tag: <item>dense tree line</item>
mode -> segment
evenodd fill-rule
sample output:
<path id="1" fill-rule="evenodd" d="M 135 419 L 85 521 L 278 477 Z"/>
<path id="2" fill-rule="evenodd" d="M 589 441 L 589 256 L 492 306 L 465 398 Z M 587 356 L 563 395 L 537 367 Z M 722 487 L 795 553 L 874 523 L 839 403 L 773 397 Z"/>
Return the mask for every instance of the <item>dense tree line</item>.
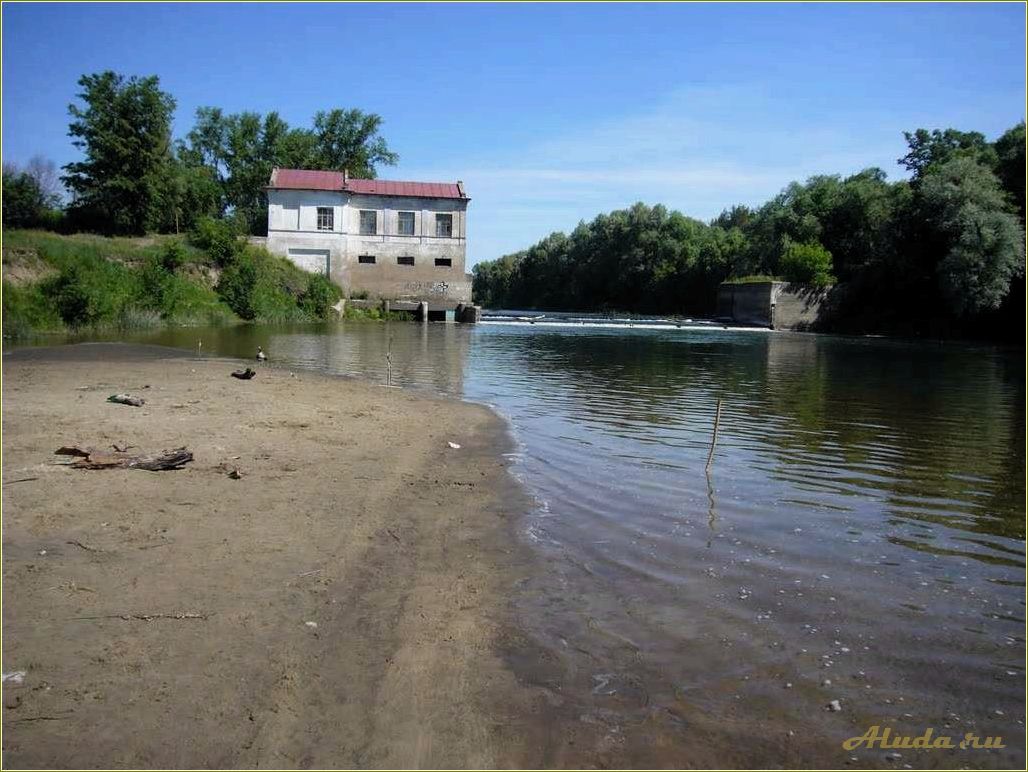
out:
<path id="1" fill-rule="evenodd" d="M 905 135 L 909 152 L 898 161 L 911 173 L 910 179 L 890 183 L 881 169 L 870 168 L 848 177 L 824 175 L 793 183 L 761 207 L 734 206 L 707 224 L 659 206 L 636 205 L 579 224 L 570 234 L 553 233 L 528 249 L 474 266 L 475 301 L 496 308 L 611 310 L 646 313 L 711 314 L 718 284 L 722 281 L 759 275 L 817 284 L 840 284 L 828 322 L 835 329 L 856 331 L 879 330 L 937 334 L 989 332 L 1009 322 L 1020 330 L 1024 312 L 1025 208 L 1025 124 L 1021 122 L 992 143 L 978 132 L 920 130 Z"/>
<path id="2" fill-rule="evenodd" d="M 158 77 L 128 77 L 109 71 L 83 76 L 79 81 L 79 103 L 70 105 L 69 135 L 83 158 L 65 166 L 61 179 L 71 198 L 62 218 L 53 212 L 58 203 L 28 170 L 3 169 L 4 225 L 10 227 L 48 227 L 70 231 L 91 231 L 113 235 L 190 232 L 204 218 L 227 218 L 240 233 L 263 234 L 266 228 L 266 198 L 264 190 L 273 166 L 348 171 L 354 176 L 375 178 L 378 165 L 396 164 L 397 158 L 380 135 L 381 117 L 354 109 L 333 109 L 316 113 L 311 127 L 291 127 L 276 112 L 227 114 L 215 107 L 198 108 L 193 128 L 179 142 L 172 139 L 172 119 L 176 103 L 173 96 L 161 90 Z"/>

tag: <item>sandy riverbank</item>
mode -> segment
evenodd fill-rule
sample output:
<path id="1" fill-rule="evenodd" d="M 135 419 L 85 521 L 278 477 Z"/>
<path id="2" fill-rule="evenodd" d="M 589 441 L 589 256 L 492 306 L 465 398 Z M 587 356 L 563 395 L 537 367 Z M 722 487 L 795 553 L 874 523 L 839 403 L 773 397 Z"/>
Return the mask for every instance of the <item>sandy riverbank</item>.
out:
<path id="1" fill-rule="evenodd" d="M 499 653 L 513 633 L 508 589 L 525 569 L 512 524 L 527 503 L 504 467 L 505 434 L 501 421 L 485 408 L 352 381 L 264 368 L 252 382 L 228 377 L 239 363 L 177 355 L 168 350 L 102 344 L 5 354 L 3 373 L 3 671 L 25 671 L 23 683 L 6 685 L 3 745 L 5 767 L 485 767 L 523 763 L 526 737 L 518 718 L 536 712 L 531 691 L 519 685 Z M 148 452 L 187 445 L 195 461 L 178 471 L 80 470 L 57 464 L 73 459 L 52 455 L 57 446 L 76 443 L 101 447 L 124 443 Z M 117 391 L 145 397 L 141 409 L 104 401 Z"/>

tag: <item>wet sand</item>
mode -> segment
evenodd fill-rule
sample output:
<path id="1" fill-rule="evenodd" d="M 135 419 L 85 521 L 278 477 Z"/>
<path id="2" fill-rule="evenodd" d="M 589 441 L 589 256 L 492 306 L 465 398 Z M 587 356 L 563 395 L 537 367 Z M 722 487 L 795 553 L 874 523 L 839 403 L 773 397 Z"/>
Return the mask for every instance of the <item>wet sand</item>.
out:
<path id="1" fill-rule="evenodd" d="M 511 525 L 527 503 L 504 465 L 507 435 L 500 420 L 485 408 L 347 380 L 262 368 L 251 382 L 228 377 L 239 362 L 186 357 L 166 349 L 96 344 L 5 354 L 3 380 L 3 672 L 25 671 L 23 682 L 5 684 L 3 751 L 5 767 L 486 767 L 521 763 L 526 737 L 517 717 L 535 713 L 535 691 L 519 685 L 500 652 L 513 637 L 509 590 L 526 566 Z M 127 444 L 146 452 L 187 445 L 196 460 L 177 471 L 83 470 L 63 466 L 55 448 L 73 443 L 102 447 Z M 145 397 L 141 409 L 104 401 L 117 391 Z"/>

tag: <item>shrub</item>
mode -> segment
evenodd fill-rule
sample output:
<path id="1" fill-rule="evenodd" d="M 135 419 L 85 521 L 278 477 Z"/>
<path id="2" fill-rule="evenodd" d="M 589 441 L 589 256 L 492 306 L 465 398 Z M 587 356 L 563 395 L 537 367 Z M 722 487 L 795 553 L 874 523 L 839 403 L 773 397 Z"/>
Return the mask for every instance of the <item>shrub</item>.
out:
<path id="1" fill-rule="evenodd" d="M 42 291 L 39 282 L 21 287 L 4 280 L 3 285 L 3 335 L 7 338 L 22 338 L 36 332 L 56 332 L 64 329 L 64 323 L 54 304 Z"/>
<path id="2" fill-rule="evenodd" d="M 258 280 L 258 268 L 255 260 L 250 255 L 244 255 L 230 263 L 222 273 L 216 287 L 216 291 L 225 303 L 240 317 L 247 320 L 253 320 L 257 314 L 254 304 L 254 296 Z"/>
<path id="3" fill-rule="evenodd" d="M 160 262 L 163 268 L 169 273 L 173 273 L 179 269 L 186 261 L 187 257 L 186 252 L 182 244 L 176 239 L 166 243 L 162 249 L 160 255 Z"/>
<path id="4" fill-rule="evenodd" d="M 337 287 L 321 275 L 312 274 L 308 278 L 307 287 L 304 293 L 300 296 L 299 303 L 304 312 L 315 319 L 323 319 L 328 317 L 333 306 L 338 300 L 341 294 Z"/>
<path id="5" fill-rule="evenodd" d="M 231 221 L 203 216 L 198 222 L 191 236 L 192 243 L 205 250 L 217 266 L 224 267 L 232 263 L 242 252 L 245 246 L 235 226 Z"/>
<path id="6" fill-rule="evenodd" d="M 48 212 L 47 197 L 36 180 L 29 173 L 15 171 L 5 166 L 2 176 L 2 219 L 4 228 L 29 228 L 38 227 Z"/>
<path id="7" fill-rule="evenodd" d="M 731 284 L 738 284 L 761 283 L 782 281 L 783 277 L 779 276 L 762 274 L 753 274 L 727 279 L 724 283 Z"/>
<path id="8" fill-rule="evenodd" d="M 139 274 L 139 291 L 138 298 L 143 307 L 159 311 L 164 308 L 172 277 L 171 272 L 166 268 L 162 257 L 151 257 L 144 262 Z"/>
<path id="9" fill-rule="evenodd" d="M 99 313 L 82 283 L 81 272 L 73 268 L 62 270 L 58 276 L 44 282 L 44 294 L 50 297 L 65 324 L 72 326 L 80 326 L 97 320 Z"/>
<path id="10" fill-rule="evenodd" d="M 340 289 L 323 277 L 305 272 L 287 260 L 256 247 L 245 247 L 230 265 L 223 270 L 216 289 L 220 297 L 241 317 L 248 320 L 275 321 L 298 321 L 329 318 L 331 306 L 341 297 Z"/>
<path id="11" fill-rule="evenodd" d="M 779 272 L 786 281 L 811 284 L 822 286 L 835 283 L 835 277 L 831 274 L 832 268 L 832 254 L 818 243 L 793 243 L 788 244 L 779 262 Z"/>

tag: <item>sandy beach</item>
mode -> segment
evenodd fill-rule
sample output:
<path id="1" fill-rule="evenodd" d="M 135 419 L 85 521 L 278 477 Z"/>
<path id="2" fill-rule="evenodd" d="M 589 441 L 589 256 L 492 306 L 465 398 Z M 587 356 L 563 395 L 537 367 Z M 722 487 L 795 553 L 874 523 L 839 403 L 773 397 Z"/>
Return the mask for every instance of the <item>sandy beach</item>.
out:
<path id="1" fill-rule="evenodd" d="M 501 421 L 486 408 L 353 381 L 263 367 L 250 382 L 228 377 L 242 362 L 191 357 L 168 349 L 95 344 L 5 354 L 3 373 L 3 671 L 15 674 L 5 685 L 3 749 L 5 767 L 487 767 L 523 763 L 524 729 L 517 717 L 533 714 L 533 691 L 519 685 L 499 653 L 514 636 L 507 590 L 525 569 L 512 522 L 528 503 L 504 466 L 506 434 Z M 69 444 L 147 452 L 186 446 L 196 458 L 177 471 L 75 469 L 53 451 Z M 144 397 L 144 407 L 106 402 L 116 391 Z"/>

